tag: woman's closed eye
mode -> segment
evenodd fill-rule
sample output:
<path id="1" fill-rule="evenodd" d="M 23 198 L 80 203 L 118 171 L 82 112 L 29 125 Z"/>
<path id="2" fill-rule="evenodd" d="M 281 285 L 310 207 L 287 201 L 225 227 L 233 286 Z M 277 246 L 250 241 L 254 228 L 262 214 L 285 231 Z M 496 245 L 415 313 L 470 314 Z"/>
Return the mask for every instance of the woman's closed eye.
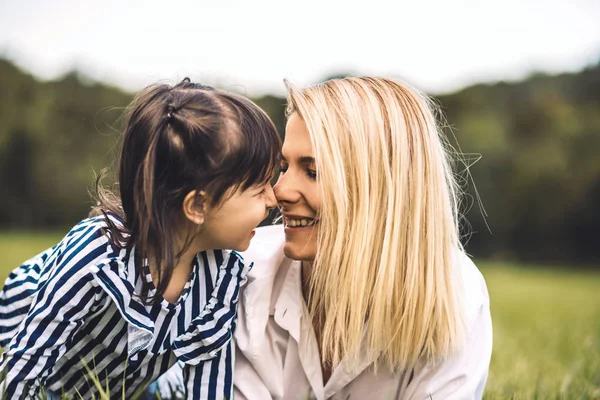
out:
<path id="1" fill-rule="evenodd" d="M 310 168 L 306 168 L 305 172 L 308 177 L 313 180 L 316 180 L 317 176 L 317 174 L 316 170 Z M 278 169 L 279 173 L 281 174 L 285 174 L 288 170 L 289 169 L 289 165 L 285 164 L 281 164 Z"/>

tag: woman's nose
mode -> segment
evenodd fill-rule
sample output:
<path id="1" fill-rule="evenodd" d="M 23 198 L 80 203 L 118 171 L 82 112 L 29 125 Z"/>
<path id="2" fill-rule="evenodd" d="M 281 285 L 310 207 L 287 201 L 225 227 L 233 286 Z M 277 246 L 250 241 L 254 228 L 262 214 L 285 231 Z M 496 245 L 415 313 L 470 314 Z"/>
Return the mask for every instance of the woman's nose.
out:
<path id="1" fill-rule="evenodd" d="M 274 194 L 278 203 L 281 202 L 285 201 L 285 195 L 287 191 L 284 186 L 283 182 L 284 178 L 280 174 L 280 176 L 275 185 L 273 186 Z"/>
<path id="2" fill-rule="evenodd" d="M 289 171 L 285 174 L 280 176 L 273 188 L 276 199 L 279 205 L 287 203 L 292 203 L 298 200 L 298 192 L 294 188 L 293 182 L 290 178 Z"/>

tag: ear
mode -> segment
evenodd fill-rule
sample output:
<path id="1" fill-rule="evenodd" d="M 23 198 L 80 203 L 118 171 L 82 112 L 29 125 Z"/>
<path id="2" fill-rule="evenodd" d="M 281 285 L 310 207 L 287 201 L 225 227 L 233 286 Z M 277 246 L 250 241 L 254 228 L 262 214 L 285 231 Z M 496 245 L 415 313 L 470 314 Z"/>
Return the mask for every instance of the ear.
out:
<path id="1" fill-rule="evenodd" d="M 188 193 L 185 197 L 183 201 L 183 212 L 187 220 L 191 222 L 196 225 L 200 225 L 203 224 L 205 217 L 205 211 L 206 209 L 205 204 L 207 200 L 206 192 L 202 191 L 198 191 L 194 190 Z"/>

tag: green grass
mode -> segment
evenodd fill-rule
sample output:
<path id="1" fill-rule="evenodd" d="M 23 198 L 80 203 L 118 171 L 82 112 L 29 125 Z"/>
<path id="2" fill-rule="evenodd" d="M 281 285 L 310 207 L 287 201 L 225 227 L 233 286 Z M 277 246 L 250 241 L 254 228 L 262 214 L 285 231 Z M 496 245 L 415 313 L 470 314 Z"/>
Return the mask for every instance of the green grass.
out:
<path id="1" fill-rule="evenodd" d="M 62 232 L 24 232 L 20 231 L 10 232 L 0 232 L 0 252 L 1 256 L 0 267 L 0 286 L 3 286 L 5 280 L 9 273 L 15 268 L 31 257 L 52 246 L 59 242 L 66 234 L 68 230 Z"/>
<path id="2" fill-rule="evenodd" d="M 570 269 L 526 269 L 499 263 L 492 263 L 479 263 L 489 289 L 494 330 L 494 347 L 485 399 L 600 399 L 600 273 Z"/>
<path id="3" fill-rule="evenodd" d="M 600 399 L 600 270 L 596 272 L 565 268 L 561 269 L 526 268 L 505 263 L 488 263 L 475 260 L 486 278 L 491 300 L 492 318 L 494 329 L 494 348 L 488 381 L 484 398 L 488 400 L 501 399 Z M 2 259 L 0 266 L 0 282 L 2 282 L 11 270 L 25 260 L 59 241 L 66 232 L 34 233 L 14 233 L 0 233 L 0 252 Z"/>

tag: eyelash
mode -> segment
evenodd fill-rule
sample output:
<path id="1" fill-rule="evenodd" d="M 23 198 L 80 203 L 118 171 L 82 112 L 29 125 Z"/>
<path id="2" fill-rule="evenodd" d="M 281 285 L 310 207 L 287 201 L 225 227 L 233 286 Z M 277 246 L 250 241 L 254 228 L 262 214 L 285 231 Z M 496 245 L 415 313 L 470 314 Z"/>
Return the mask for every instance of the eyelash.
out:
<path id="1" fill-rule="evenodd" d="M 317 176 L 317 172 L 309 169 L 307 169 L 306 174 L 310 179 L 315 180 L 316 180 Z M 287 166 L 281 166 L 278 168 L 280 174 L 285 174 L 283 173 L 287 172 L 288 168 Z"/>

